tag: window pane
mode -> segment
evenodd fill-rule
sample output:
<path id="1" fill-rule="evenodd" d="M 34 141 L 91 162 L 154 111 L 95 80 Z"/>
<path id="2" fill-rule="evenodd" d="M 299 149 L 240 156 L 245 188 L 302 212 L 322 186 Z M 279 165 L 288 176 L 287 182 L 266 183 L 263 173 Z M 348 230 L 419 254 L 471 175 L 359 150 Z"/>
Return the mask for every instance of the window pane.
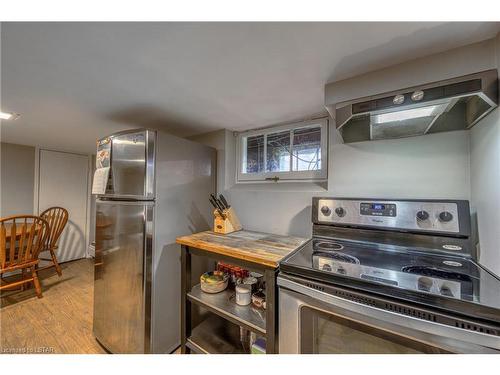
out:
<path id="1" fill-rule="evenodd" d="M 290 170 L 290 131 L 283 132 L 277 133 L 267 135 L 267 171 L 272 172 L 284 172 Z"/>
<path id="2" fill-rule="evenodd" d="M 321 170 L 321 127 L 314 127 L 312 128 L 295 129 L 293 132 L 292 166 L 292 171 L 300 171 Z"/>
<path id="3" fill-rule="evenodd" d="M 257 135 L 259 136 L 244 137 L 243 140 L 244 150 L 242 170 L 243 173 L 258 173 L 264 171 L 264 135 Z"/>

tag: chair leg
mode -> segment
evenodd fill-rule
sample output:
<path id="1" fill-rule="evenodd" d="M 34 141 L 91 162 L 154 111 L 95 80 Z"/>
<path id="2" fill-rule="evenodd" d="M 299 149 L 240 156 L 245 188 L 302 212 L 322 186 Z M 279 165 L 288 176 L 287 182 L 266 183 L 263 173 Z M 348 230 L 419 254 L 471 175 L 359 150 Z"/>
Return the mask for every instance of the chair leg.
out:
<path id="1" fill-rule="evenodd" d="M 27 270 L 23 269 L 21 271 L 21 276 L 22 280 L 24 280 L 26 275 L 26 271 Z M 23 283 L 21 286 L 21 291 L 24 291 L 26 288 L 27 287 L 26 283 Z"/>
<path id="2" fill-rule="evenodd" d="M 50 249 L 50 252 L 52 259 L 53 262 L 58 275 L 61 276 L 62 276 L 62 270 L 57 260 L 55 253 L 53 249 Z"/>
<path id="3" fill-rule="evenodd" d="M 35 267 L 33 267 L 32 275 L 35 288 L 36 292 L 38 298 L 42 298 L 42 292 L 40 282 L 38 278 L 37 271 Z"/>

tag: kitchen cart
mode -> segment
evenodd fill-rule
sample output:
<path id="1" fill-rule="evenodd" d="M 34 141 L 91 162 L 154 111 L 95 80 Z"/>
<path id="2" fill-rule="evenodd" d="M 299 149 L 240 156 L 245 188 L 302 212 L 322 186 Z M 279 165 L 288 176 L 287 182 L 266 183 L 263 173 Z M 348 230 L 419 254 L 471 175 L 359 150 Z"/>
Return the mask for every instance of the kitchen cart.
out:
<path id="1" fill-rule="evenodd" d="M 251 332 L 266 340 L 266 353 L 278 353 L 277 326 L 278 312 L 276 278 L 280 260 L 306 242 L 304 238 L 276 235 L 258 232 L 240 231 L 225 235 L 214 233 L 212 230 L 178 238 L 176 242 L 181 245 L 181 262 L 182 269 L 181 294 L 181 353 L 204 353 L 208 354 L 245 353 L 250 351 L 240 342 L 242 329 Z M 234 298 L 234 290 L 228 289 L 216 294 L 210 294 L 202 292 L 199 282 L 199 274 L 193 274 L 193 256 L 209 258 L 215 262 L 219 261 L 237 266 L 262 274 L 265 282 L 266 309 L 257 308 L 252 305 L 242 306 L 236 304 Z"/>

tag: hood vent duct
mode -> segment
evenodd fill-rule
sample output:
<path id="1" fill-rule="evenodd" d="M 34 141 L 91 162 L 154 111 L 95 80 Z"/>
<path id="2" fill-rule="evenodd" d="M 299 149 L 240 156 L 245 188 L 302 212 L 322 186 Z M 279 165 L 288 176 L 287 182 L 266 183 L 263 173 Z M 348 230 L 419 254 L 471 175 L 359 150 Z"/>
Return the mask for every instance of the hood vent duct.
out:
<path id="1" fill-rule="evenodd" d="M 498 105 L 498 75 L 497 70 L 489 70 L 483 72 L 377 95 L 335 104 L 327 104 L 327 109 L 335 120 L 337 129 L 346 143 L 375 140 L 401 138 L 457 130 L 464 130 L 470 128 Z"/>

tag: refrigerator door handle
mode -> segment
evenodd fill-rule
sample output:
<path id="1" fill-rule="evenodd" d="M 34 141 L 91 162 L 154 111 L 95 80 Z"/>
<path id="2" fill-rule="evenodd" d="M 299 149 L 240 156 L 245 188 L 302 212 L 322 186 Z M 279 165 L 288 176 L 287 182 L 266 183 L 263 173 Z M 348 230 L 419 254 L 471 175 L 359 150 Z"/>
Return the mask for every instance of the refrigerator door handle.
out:
<path id="1" fill-rule="evenodd" d="M 150 200 L 135 200 L 131 201 L 125 200 L 107 199 L 99 198 L 96 201 L 96 203 L 103 204 L 117 205 L 115 204 L 123 205 L 144 206 L 154 206 L 155 202 L 156 201 Z"/>

